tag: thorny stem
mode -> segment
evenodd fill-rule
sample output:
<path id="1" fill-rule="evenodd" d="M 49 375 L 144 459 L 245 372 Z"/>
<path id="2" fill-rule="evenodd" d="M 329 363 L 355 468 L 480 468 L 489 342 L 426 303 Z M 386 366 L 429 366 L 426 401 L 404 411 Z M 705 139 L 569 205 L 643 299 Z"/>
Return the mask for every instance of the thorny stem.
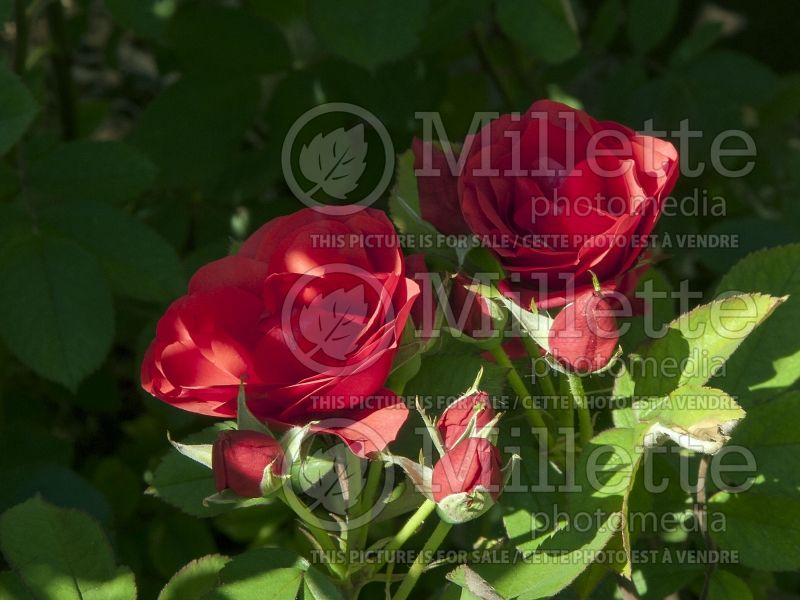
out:
<path id="1" fill-rule="evenodd" d="M 506 369 L 506 377 L 513 390 L 517 394 L 529 420 L 532 426 L 537 429 L 544 430 L 547 434 L 548 447 L 552 447 L 554 442 L 551 434 L 545 422 L 537 408 L 533 404 L 533 399 L 526 386 L 507 354 L 500 345 L 490 350 L 498 365 Z"/>
<path id="2" fill-rule="evenodd" d="M 712 557 L 707 566 L 702 591 L 700 595 L 700 600 L 706 600 L 710 592 L 710 586 L 712 577 L 717 565 L 713 557 L 714 555 L 715 545 L 707 524 L 707 488 L 706 486 L 709 466 L 712 458 L 707 454 L 703 454 L 700 459 L 698 470 L 698 478 L 696 495 L 695 512 L 698 523 L 703 536 L 706 547 Z"/>
<path id="3" fill-rule="evenodd" d="M 358 504 L 354 513 L 355 518 L 362 518 L 372 511 L 378 495 L 379 487 L 384 471 L 384 466 L 381 460 L 374 460 L 369 463 L 365 485 Z M 369 519 L 364 524 L 348 533 L 348 541 L 352 535 L 352 544 L 348 543 L 351 549 L 361 550 L 365 546 L 367 538 L 369 526 Z"/>
<path id="4" fill-rule="evenodd" d="M 46 19 L 51 40 L 53 44 L 52 62 L 58 100 L 58 105 L 63 140 L 70 140 L 76 137 L 77 130 L 75 100 L 71 74 L 72 62 L 68 46 L 64 13 L 61 0 L 51 0 L 46 8 Z"/>
<path id="5" fill-rule="evenodd" d="M 281 497 L 287 505 L 304 523 L 320 546 L 323 551 L 323 555 L 327 554 L 330 557 L 325 562 L 331 572 L 342 581 L 346 581 L 346 570 L 344 565 L 338 562 L 336 558 L 338 554 L 336 545 L 335 544 L 317 516 L 296 496 L 291 488 L 291 484 L 288 483 L 282 487 L 282 492 Z"/>
<path id="6" fill-rule="evenodd" d="M 538 383 L 544 395 L 551 398 L 555 398 L 559 395 L 548 370 L 540 374 L 534 371 L 535 382 Z M 533 365 L 540 356 L 540 349 L 533 339 L 526 335 L 521 338 Z"/>
<path id="7" fill-rule="evenodd" d="M 24 72 L 27 60 L 28 43 L 29 35 L 29 27 L 25 7 L 25 0 L 14 0 L 14 12 L 16 36 L 14 55 L 14 71 L 21 76 Z"/>
<path id="8" fill-rule="evenodd" d="M 480 61 L 508 106 L 515 107 L 515 99 L 520 96 L 518 95 L 515 83 L 508 77 L 495 56 L 486 38 L 486 34 L 477 27 L 472 33 L 473 41 Z"/>
<path id="9" fill-rule="evenodd" d="M 621 574 L 618 574 L 616 578 L 617 582 L 617 587 L 623 600 L 640 600 L 640 597 L 636 588 L 632 581 Z"/>
<path id="10" fill-rule="evenodd" d="M 383 567 L 386 562 L 386 558 L 402 547 L 405 543 L 416 531 L 421 526 L 425 520 L 436 508 L 436 503 L 431 500 L 425 500 L 399 531 L 384 548 L 381 554 L 383 558 L 376 563 L 372 568 L 371 575 L 375 574 Z"/>
<path id="11" fill-rule="evenodd" d="M 580 377 L 571 373 L 567 375 L 570 391 L 573 396 L 578 411 L 580 440 L 582 447 L 588 445 L 593 436 L 593 426 L 587 398 Z"/>
<path id="12" fill-rule="evenodd" d="M 440 521 L 433 533 L 425 544 L 412 565 L 393 598 L 393 600 L 406 600 L 423 572 L 431 554 L 437 550 L 453 526 L 445 521 Z"/>

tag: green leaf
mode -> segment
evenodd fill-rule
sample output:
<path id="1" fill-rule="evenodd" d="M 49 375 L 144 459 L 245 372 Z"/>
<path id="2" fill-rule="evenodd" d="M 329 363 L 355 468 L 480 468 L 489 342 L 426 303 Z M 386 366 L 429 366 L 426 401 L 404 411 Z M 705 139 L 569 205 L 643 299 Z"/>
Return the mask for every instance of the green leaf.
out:
<path id="1" fill-rule="evenodd" d="M 303 175 L 316 186 L 313 190 L 320 189 L 327 195 L 342 200 L 357 187 L 358 181 L 367 165 L 365 161 L 367 145 L 364 139 L 364 124 L 359 124 L 346 131 L 343 127 L 326 134 L 317 134 L 309 144 L 303 146 L 300 153 L 299 164 Z"/>
<path id="2" fill-rule="evenodd" d="M 505 370 L 495 364 L 488 364 L 479 356 L 443 353 L 426 356 L 417 375 L 408 382 L 404 391 L 405 395 L 411 397 L 418 395 L 422 398 L 430 397 L 435 398 L 458 397 L 471 387 L 479 370 L 483 367 L 483 375 L 480 385 L 481 389 L 492 395 L 502 395 L 505 379 Z"/>
<path id="3" fill-rule="evenodd" d="M 290 68 L 292 57 L 282 32 L 269 22 L 257 16 L 247 14 L 244 10 L 227 8 L 210 3 L 200 2 L 184 4 L 171 20 L 167 34 L 168 41 L 175 50 L 179 60 L 187 69 L 202 72 L 209 69 L 224 72 L 233 68 L 240 73 L 260 74 Z"/>
<path id="4" fill-rule="evenodd" d="M 0 23 L 2 23 L 11 17 L 12 11 L 12 0 L 0 0 Z"/>
<path id="5" fill-rule="evenodd" d="M 136 198 L 149 189 L 155 178 L 155 168 L 148 158 L 132 147 L 120 142 L 100 142 L 84 140 L 61 145 L 31 164 L 28 179 L 33 190 L 49 198 L 61 201 L 89 201 L 115 203 L 122 203 Z"/>
<path id="6" fill-rule="evenodd" d="M 132 30 L 142 37 L 153 40 L 160 40 L 164 35 L 169 18 L 173 15 L 177 4 L 177 0 L 140 0 L 133 2 L 126 0 L 103 0 L 114 21 L 123 28 Z"/>
<path id="7" fill-rule="evenodd" d="M 94 258 L 74 242 L 27 233 L 5 247 L 0 264 L 0 336 L 18 358 L 44 378 L 58 382 L 73 390 L 83 378 L 99 366 L 110 348 L 114 327 L 113 311 L 109 289 L 100 267 Z"/>
<path id="8" fill-rule="evenodd" d="M 388 210 L 391 218 L 398 231 L 408 236 L 422 240 L 429 239 L 436 239 L 438 232 L 430 223 L 422 219 L 417 182 L 414 172 L 414 156 L 412 150 L 408 150 L 397 157 L 396 176 L 396 182 L 391 191 L 388 202 Z M 452 247 L 442 247 L 437 243 L 434 248 L 426 248 L 426 255 L 449 266 L 457 267 L 461 261 Z M 408 248 L 409 252 L 417 252 L 417 247 Z"/>
<path id="9" fill-rule="evenodd" d="M 136 598 L 136 588 L 133 576 L 129 569 L 116 566 L 108 541 L 97 523 L 85 514 L 73 510 L 56 508 L 37 497 L 6 511 L 0 518 L 0 546 L 6 558 L 36 598 L 64 600 L 131 600 Z"/>
<path id="10" fill-rule="evenodd" d="M 679 0 L 631 0 L 629 7 L 628 24 L 628 35 L 633 46 L 636 51 L 643 54 L 655 48 L 668 35 L 675 23 L 678 14 Z"/>
<path id="11" fill-rule="evenodd" d="M 768 402 L 756 405 L 748 409 L 748 417 L 736 429 L 731 437 L 730 446 L 744 448 L 752 456 L 760 481 L 758 488 L 760 492 L 786 495 L 800 501 L 800 472 L 797 467 L 800 462 L 800 429 L 796 426 L 800 421 L 800 392 L 790 392 Z M 723 479 L 730 485 L 742 485 L 746 479 L 752 476 L 752 472 L 727 473 Z M 726 458 L 725 465 L 734 464 L 733 458 Z"/>
<path id="12" fill-rule="evenodd" d="M 491 0 L 437 0 L 431 3 L 430 12 L 426 20 L 425 29 L 421 36 L 423 49 L 429 51 L 445 48 L 463 35 L 469 32 L 476 22 L 489 17 L 488 13 L 491 8 Z"/>
<path id="13" fill-rule="evenodd" d="M 147 545 L 149 560 L 158 573 L 164 578 L 168 578 L 193 559 L 216 553 L 217 549 L 210 527 L 210 523 L 199 521 L 195 518 L 176 511 L 171 511 L 166 515 L 159 519 L 152 520 L 147 529 L 148 538 Z"/>
<path id="14" fill-rule="evenodd" d="M 513 598 L 517 597 L 521 600 L 530 600 L 550 597 L 567 587 L 575 578 L 591 564 L 591 556 L 604 548 L 613 536 L 614 532 L 610 523 L 611 519 L 607 519 L 595 530 L 584 533 L 571 532 L 558 533 L 544 542 L 536 553 L 525 560 L 520 560 L 511 565 L 488 565 L 475 567 L 475 571 L 504 598 Z"/>
<path id="15" fill-rule="evenodd" d="M 428 233 L 435 234 L 436 230 L 432 225 L 422 219 L 417 181 L 414 172 L 414 155 L 412 150 L 408 150 L 398 156 L 396 171 L 396 183 L 389 200 L 389 211 L 395 225 L 401 233 Z"/>
<path id="16" fill-rule="evenodd" d="M 641 565 L 633 572 L 632 577 L 640 596 L 644 600 L 662 600 L 673 594 L 677 594 L 692 583 L 695 579 L 703 573 L 705 565 L 683 561 L 678 558 L 678 553 L 683 552 L 679 547 L 674 549 L 667 547 L 664 554 L 671 558 L 662 562 L 650 562 Z"/>
<path id="17" fill-rule="evenodd" d="M 202 557 L 192 561 L 177 572 L 160 592 L 157 600 L 183 600 L 189 598 L 201 598 L 207 593 L 213 590 L 218 581 L 217 573 L 230 561 L 228 557 L 215 554 Z"/>
<path id="18" fill-rule="evenodd" d="M 527 311 L 516 303 L 501 294 L 497 293 L 492 297 L 507 309 L 513 318 L 521 327 L 523 334 L 527 335 L 541 348 L 549 352 L 549 333 L 553 323 L 553 319 L 546 315 L 538 312 Z"/>
<path id="19" fill-rule="evenodd" d="M 767 571 L 786 571 L 800 568 L 800 502 L 795 498 L 760 492 L 758 485 L 745 492 L 737 494 L 718 492 L 709 501 L 709 524 L 718 523 L 716 527 L 710 527 L 711 534 L 720 550 L 738 551 L 738 557 L 744 566 Z"/>
<path id="20" fill-rule="evenodd" d="M 725 363 L 751 332 L 768 317 L 785 299 L 758 293 L 730 296 L 696 308 L 669 323 L 666 335 L 651 342 L 641 350 L 641 360 L 632 365 L 637 396 L 663 397 L 679 387 L 704 385 L 713 376 L 722 370 L 730 371 L 734 366 Z M 720 385 L 724 389 L 731 391 L 728 386 Z"/>
<path id="21" fill-rule="evenodd" d="M 635 292 L 637 298 L 642 298 L 646 306 L 644 315 L 631 317 L 620 322 L 620 328 L 627 327 L 625 332 L 620 341 L 621 346 L 626 350 L 630 351 L 636 348 L 649 337 L 648 334 L 657 331 L 675 318 L 674 298 L 672 286 L 664 274 L 659 269 L 651 268 L 638 281 Z"/>
<path id="22" fill-rule="evenodd" d="M 105 526 L 111 521 L 112 515 L 106 497 L 95 487 L 73 471 L 61 465 L 49 463 L 25 464 L 3 469 L 0 474 L 3 485 L 0 489 L 0 513 L 34 496 L 41 496 L 44 500 L 60 507 L 79 510 L 89 515 Z"/>
<path id="23" fill-rule="evenodd" d="M 708 600 L 753 600 L 753 595 L 747 584 L 741 579 L 728 571 L 717 569 L 712 575 L 710 582 Z"/>
<path id="24" fill-rule="evenodd" d="M 535 493 L 521 493 L 507 489 L 498 499 L 503 511 L 503 524 L 509 540 L 519 550 L 523 552 L 535 550 L 559 528 L 559 524 L 548 518 L 555 508 L 566 505 L 564 493 L 558 489 L 565 483 L 564 471 L 558 469 L 532 444 L 526 443 L 518 437 L 509 437 L 508 429 L 501 429 L 499 447 L 514 448 L 515 443 L 519 447 L 520 461 L 513 466 L 520 472 L 515 474 L 526 489 L 536 489 Z"/>
<path id="25" fill-rule="evenodd" d="M 119 209 L 107 205 L 88 202 L 57 204 L 44 208 L 40 214 L 42 225 L 55 233 L 68 237 L 96 257 L 103 269 L 114 291 L 130 297 L 147 301 L 163 302 L 171 300 L 184 293 L 186 278 L 183 267 L 174 248 L 152 229 Z"/>
<path id="26" fill-rule="evenodd" d="M 217 588 L 209 594 L 203 597 L 204 600 L 226 600 L 232 598 L 239 600 L 263 600 L 265 591 L 269 589 L 269 598 L 276 600 L 295 600 L 299 590 L 303 589 L 303 596 L 321 600 L 342 600 L 341 594 L 329 580 L 320 573 L 306 560 L 283 548 L 262 548 L 246 552 L 232 559 L 219 573 L 220 582 Z"/>
<path id="27" fill-rule="evenodd" d="M 7 69 L 4 65 L 0 63 L 0 156 L 4 155 L 22 136 L 35 117 L 37 109 L 33 99 L 28 90 L 14 73 Z"/>
<path id="28" fill-rule="evenodd" d="M 158 184 L 168 188 L 186 188 L 206 186 L 214 182 L 236 152 L 243 135 L 254 119 L 258 109 L 259 91 L 256 78 L 230 78 L 205 75 L 203 76 L 186 75 L 162 92 L 145 108 L 128 141 L 149 156 L 159 170 Z"/>
<path id="29" fill-rule="evenodd" d="M 690 34 L 681 41 L 673 52 L 670 58 L 670 66 L 677 67 L 687 64 L 696 59 L 713 46 L 724 35 L 722 22 L 717 21 L 699 22 Z"/>
<path id="30" fill-rule="evenodd" d="M 712 454 L 716 453 L 728 439 L 733 428 L 745 415 L 745 411 L 741 409 L 734 399 L 724 392 L 712 388 L 687 386 L 674 391 L 664 398 L 647 398 L 635 401 L 633 407 L 641 429 L 645 431 L 645 446 L 658 445 L 662 439 L 670 439 L 680 446 L 694 451 Z"/>
<path id="31" fill-rule="evenodd" d="M 711 384 L 727 391 L 738 398 L 745 408 L 757 401 L 773 398 L 800 381 L 800 338 L 797 334 L 797 324 L 800 320 L 800 243 L 753 253 L 736 265 L 722 280 L 718 286 L 717 293 L 758 291 L 776 296 L 789 296 L 788 300 L 780 306 L 766 323 L 745 340 L 738 352 L 726 363 L 725 373 L 714 378 Z"/>
<path id="32" fill-rule="evenodd" d="M 429 5 L 428 0 L 406 0 L 401 3 L 391 0 L 342 0 L 335 2 L 324 0 L 309 0 L 307 5 L 310 22 L 315 33 L 326 46 L 341 57 L 369 69 L 400 59 L 412 52 L 419 44 L 419 36 L 425 26 Z"/>
<path id="33" fill-rule="evenodd" d="M 464 600 L 476 598 L 483 600 L 502 600 L 502 597 L 482 578 L 466 564 L 463 564 L 447 574 L 446 578 L 454 583 L 463 589 L 461 599 Z"/>
<path id="34" fill-rule="evenodd" d="M 147 491 L 190 515 L 201 517 L 211 517 L 231 509 L 235 504 L 210 504 L 204 507 L 203 500 L 216 493 L 212 470 L 180 454 L 175 448 L 171 448 L 154 470 L 149 480 L 150 487 Z M 181 441 L 186 444 L 212 444 L 219 432 L 235 428 L 231 422 L 224 422 L 205 429 Z"/>
<path id="35" fill-rule="evenodd" d="M 575 483 L 583 488 L 582 493 L 571 493 L 567 513 L 569 520 L 582 513 L 592 514 L 592 527 L 577 527 L 575 523 L 566 523 L 512 565 L 478 565 L 474 570 L 504 598 L 527 600 L 550 597 L 562 590 L 592 563 L 592 556 L 600 552 L 618 532 L 619 518 L 626 497 L 630 491 L 641 456 L 637 448 L 635 432 L 630 429 L 611 429 L 601 433 L 582 451 Z M 590 460 L 593 466 L 591 480 L 588 474 Z"/>
<path id="36" fill-rule="evenodd" d="M 5 600 L 33 600 L 32 596 L 21 579 L 13 571 L 4 571 L 0 573 L 0 599 Z"/>
<path id="37" fill-rule="evenodd" d="M 580 46 L 573 14 L 568 1 L 564 0 L 499 0 L 496 7 L 498 23 L 504 32 L 534 57 L 549 63 L 560 63 L 576 55 Z"/>
<path id="38" fill-rule="evenodd" d="M 587 41 L 587 45 L 596 49 L 601 49 L 607 47 L 615 37 L 619 29 L 622 11 L 622 4 L 621 0 L 604 0 L 597 10 L 591 23 Z"/>

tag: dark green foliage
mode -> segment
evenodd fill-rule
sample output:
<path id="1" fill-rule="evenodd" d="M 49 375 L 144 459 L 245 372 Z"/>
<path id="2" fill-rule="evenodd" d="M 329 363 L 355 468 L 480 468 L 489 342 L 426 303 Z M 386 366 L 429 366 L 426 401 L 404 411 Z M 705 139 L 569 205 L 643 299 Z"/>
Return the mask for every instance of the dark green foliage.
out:
<path id="1" fill-rule="evenodd" d="M 694 381 L 732 394 L 749 414 L 732 439 L 752 449 L 762 477 L 755 488 L 740 496 L 718 491 L 710 497 L 710 512 L 726 516 L 729 528 L 713 536 L 718 548 L 741 550 L 741 565 L 726 565 L 713 575 L 710 598 L 797 596 L 798 578 L 769 573 L 800 568 L 799 466 L 800 288 L 800 156 L 800 81 L 795 2 L 720 2 L 725 8 L 678 0 L 306 0 L 114 0 L 65 2 L 61 3 L 0 0 L 0 367 L 0 598 L 23 598 L 174 599 L 259 597 L 266 585 L 280 598 L 339 598 L 339 591 L 303 558 L 311 545 L 285 506 L 204 507 L 201 500 L 215 491 L 210 471 L 172 451 L 165 436 L 207 442 L 212 420 L 171 409 L 140 390 L 139 364 L 161 313 L 183 293 L 194 268 L 224 255 L 268 219 L 300 209 L 281 172 L 283 139 L 300 115 L 325 102 L 352 102 L 372 112 L 384 125 L 398 156 L 423 129 L 414 112 L 439 111 L 449 140 L 461 142 L 476 111 L 518 112 L 545 96 L 581 106 L 596 117 L 674 132 L 687 117 L 691 128 L 704 133 L 679 149 L 690 167 L 706 163 L 702 174 L 682 176 L 674 193 L 686 209 L 661 219 L 657 232 L 672 241 L 654 278 L 658 290 L 672 290 L 684 279 L 709 302 L 716 291 L 791 295 L 739 348 L 716 349 L 729 358 L 726 371 Z M 454 549 L 469 550 L 479 536 L 493 541 L 511 533 L 513 546 L 597 550 L 620 541 L 604 529 L 532 540 L 529 515 L 557 501 L 546 495 L 506 498 L 482 520 L 458 527 L 446 542 Z M 482 363 L 481 350 L 445 335 L 404 390 L 420 397 L 459 394 L 469 387 Z M 501 593 L 555 593 L 572 580 L 585 597 L 612 598 L 615 591 L 606 570 L 554 569 L 553 562 L 517 565 L 514 580 L 497 577 Z M 745 177 L 722 177 L 710 163 L 714 136 L 728 128 L 743 129 L 756 141 L 755 168 Z M 702 568 L 685 568 L 677 575 L 658 565 L 633 566 L 635 585 L 653 594 L 702 589 Z M 431 232 L 405 179 L 390 202 L 391 184 L 377 201 L 409 233 Z M 367 136 L 364 181 L 377 182 L 382 168 L 379 139 Z M 694 248 L 678 241 L 683 234 L 739 237 L 726 248 Z M 638 546 L 704 547 L 699 533 L 675 540 L 641 535 Z M 414 595 L 433 598 L 442 591 L 445 568 L 424 574 Z M 486 365 L 483 384 L 495 395 L 507 394 L 503 368 Z M 679 494 L 652 502 L 660 513 L 683 511 L 691 500 Z M 373 526 L 371 543 L 398 530 L 406 515 Z M 645 338 L 638 323 L 622 344 L 629 353 Z M 671 392 L 675 382 L 642 380 L 638 388 Z M 676 307 L 656 302 L 658 322 L 671 322 Z M 646 504 L 631 481 L 624 502 Z M 534 450 L 523 451 L 527 476 L 535 471 Z M 328 117 L 332 129 L 353 127 L 346 117 Z M 727 169 L 741 168 L 750 158 L 724 157 Z M 448 248 L 436 258 L 450 267 L 458 260 Z M 382 584 L 371 584 L 361 597 L 380 597 Z M 494 584 L 496 565 L 475 570 Z M 396 447 L 416 448 L 407 431 Z M 668 340 L 650 351 L 673 354 Z M 452 580 L 464 586 L 468 574 L 460 570 Z M 400 164 L 409 173 L 412 157 L 406 153 Z M 457 598 L 462 591 L 452 584 L 446 596 Z M 604 413 L 596 431 L 611 423 Z"/>

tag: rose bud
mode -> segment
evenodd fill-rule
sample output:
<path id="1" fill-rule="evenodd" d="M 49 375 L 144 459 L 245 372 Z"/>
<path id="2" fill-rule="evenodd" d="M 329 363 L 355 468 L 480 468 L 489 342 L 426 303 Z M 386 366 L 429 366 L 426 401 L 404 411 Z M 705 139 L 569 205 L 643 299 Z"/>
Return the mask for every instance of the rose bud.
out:
<path id="1" fill-rule="evenodd" d="M 462 523 L 478 517 L 491 507 L 502 491 L 503 477 L 500 454 L 498 450 L 489 440 L 482 438 L 468 438 L 447 452 L 434 466 L 432 477 L 432 490 L 434 499 L 437 503 L 437 512 L 442 519 L 450 523 Z"/>
<path id="2" fill-rule="evenodd" d="M 475 436 L 479 432 L 494 419 L 495 413 L 486 392 L 479 391 L 458 400 L 447 407 L 436 424 L 439 433 L 443 442 L 444 448 L 449 451 L 463 438 Z M 474 417 L 474 425 L 470 425 Z"/>
<path id="3" fill-rule="evenodd" d="M 284 454 L 280 443 L 267 435 L 255 431 L 241 430 L 229 430 L 220 433 L 212 448 L 212 467 L 217 491 L 229 489 L 239 496 L 246 498 L 262 497 L 275 487 L 275 476 L 280 477 L 283 473 Z"/>
<path id="4" fill-rule="evenodd" d="M 559 363 L 570 370 L 579 374 L 593 373 L 606 367 L 614 356 L 618 345 L 619 335 L 609 299 L 601 292 L 593 291 L 579 294 L 575 300 L 558 313 L 549 332 L 549 340 L 550 352 Z"/>

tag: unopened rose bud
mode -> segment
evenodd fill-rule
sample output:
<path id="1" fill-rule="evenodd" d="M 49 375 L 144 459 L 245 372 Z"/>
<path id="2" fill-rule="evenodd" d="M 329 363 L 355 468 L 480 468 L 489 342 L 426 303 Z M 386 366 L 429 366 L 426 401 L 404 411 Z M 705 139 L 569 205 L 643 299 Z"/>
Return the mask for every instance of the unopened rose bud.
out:
<path id="1" fill-rule="evenodd" d="M 495 418 L 495 412 L 491 404 L 490 399 L 486 392 L 479 391 L 456 401 L 445 410 L 436 424 L 445 449 L 450 450 L 464 437 L 471 437 L 479 432 Z M 473 431 L 469 431 L 473 417 L 475 419 Z"/>
<path id="2" fill-rule="evenodd" d="M 242 430 L 222 431 L 212 446 L 212 467 L 217 491 L 229 489 L 239 496 L 246 498 L 262 497 L 275 486 L 276 478 L 282 476 L 284 454 L 280 443 L 266 434 L 254 431 Z"/>
<path id="3" fill-rule="evenodd" d="M 557 361 L 570 370 L 579 374 L 593 373 L 606 367 L 616 353 L 619 337 L 613 313 L 613 309 L 608 299 L 600 291 L 590 291 L 578 295 L 575 300 L 558 313 L 549 332 L 549 340 L 550 352 Z"/>
<path id="4" fill-rule="evenodd" d="M 501 460 L 499 451 L 489 440 L 482 438 L 468 438 L 447 452 L 434 466 L 432 478 L 432 490 L 434 499 L 437 503 L 437 512 L 442 519 L 450 523 L 461 523 L 477 518 L 488 510 L 494 503 L 502 491 L 503 477 Z"/>

